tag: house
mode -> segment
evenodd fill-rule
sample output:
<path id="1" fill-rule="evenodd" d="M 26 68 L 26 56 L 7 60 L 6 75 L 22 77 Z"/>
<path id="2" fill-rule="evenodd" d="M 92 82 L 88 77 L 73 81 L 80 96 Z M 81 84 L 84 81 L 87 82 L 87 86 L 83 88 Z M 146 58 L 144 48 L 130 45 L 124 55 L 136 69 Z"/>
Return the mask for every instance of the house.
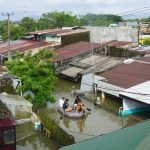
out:
<path id="1" fill-rule="evenodd" d="M 37 49 L 41 49 L 47 47 L 45 48 L 53 46 L 49 43 L 46 43 L 42 41 L 25 40 L 18 40 L 16 41 L 11 41 L 10 44 L 10 51 L 11 57 L 15 56 L 17 51 L 21 52 L 19 53 L 24 53 L 29 50 L 30 50 L 34 51 L 32 52 L 37 51 Z M 7 42 L 0 45 L 0 61 L 2 65 L 3 63 L 7 58 L 8 56 L 8 44 Z"/>
<path id="2" fill-rule="evenodd" d="M 0 101 L 0 149 L 3 150 L 16 150 L 16 123 L 10 112 L 1 100 Z"/>
<path id="3" fill-rule="evenodd" d="M 78 42 L 79 41 L 85 41 L 89 42 L 90 40 L 89 30 L 85 29 L 77 29 L 79 28 L 71 29 L 65 29 L 55 28 L 57 29 L 52 29 L 39 31 L 27 33 L 29 34 L 27 35 L 34 36 L 34 40 L 39 41 L 43 41 L 51 43 L 55 43 L 61 46 L 63 46 Z"/>
<path id="4" fill-rule="evenodd" d="M 103 43 L 103 46 L 115 46 L 117 48 L 125 48 L 129 49 L 129 48 L 137 46 L 137 43 L 125 41 L 122 41 L 113 40 L 109 41 L 105 43 Z"/>
<path id="5" fill-rule="evenodd" d="M 74 59 L 79 56 L 84 56 L 90 53 L 92 53 L 92 48 L 94 52 L 95 51 L 96 51 L 100 50 L 101 46 L 102 45 L 97 43 L 93 43 L 82 41 L 79 42 L 65 46 L 56 50 L 55 53 L 56 51 L 56 55 L 53 59 L 53 63 L 54 62 L 56 67 L 57 67 L 66 63 L 68 64 L 70 62 Z"/>
<path id="6" fill-rule="evenodd" d="M 129 111 L 129 114 L 136 112 L 144 111 L 146 110 L 150 111 L 149 102 L 150 96 L 150 92 L 148 89 L 149 84 L 150 78 L 150 57 L 146 57 L 140 60 L 132 60 L 124 61 L 124 64 L 120 64 L 113 68 L 103 73 L 97 73 L 94 77 L 94 82 L 96 89 L 102 91 L 103 93 L 107 93 L 114 96 L 119 97 L 120 97 L 120 94 L 123 101 L 123 111 L 127 114 Z M 139 92 L 142 98 L 139 99 L 139 93 L 138 95 Z M 147 89 L 145 93 L 144 89 Z M 145 98 L 143 94 L 147 94 L 145 96 Z"/>

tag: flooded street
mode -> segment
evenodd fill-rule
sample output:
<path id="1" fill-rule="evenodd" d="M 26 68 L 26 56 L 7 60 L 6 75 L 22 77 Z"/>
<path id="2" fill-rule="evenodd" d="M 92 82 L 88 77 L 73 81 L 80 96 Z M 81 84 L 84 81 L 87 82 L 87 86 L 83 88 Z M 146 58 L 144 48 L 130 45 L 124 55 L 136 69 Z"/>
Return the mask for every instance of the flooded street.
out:
<path id="1" fill-rule="evenodd" d="M 54 119 L 62 128 L 75 137 L 75 141 L 78 142 L 95 137 L 96 136 L 106 134 L 119 129 L 123 127 L 126 127 L 132 125 L 141 121 L 149 118 L 150 115 L 139 114 L 125 117 L 121 117 L 117 115 L 119 108 L 122 104 L 122 102 L 114 97 L 106 96 L 102 104 L 102 107 L 98 106 L 96 106 L 92 103 L 86 100 L 82 99 L 85 104 L 86 107 L 91 109 L 92 110 L 90 116 L 89 114 L 86 118 L 76 119 L 72 119 L 65 117 L 61 118 L 60 120 L 61 115 L 57 110 L 57 101 L 54 105 L 49 103 L 46 108 L 41 109 L 47 116 Z M 72 82 L 65 80 L 59 79 L 56 89 L 54 94 L 58 101 L 62 96 L 63 96 L 69 99 L 69 104 L 73 104 L 75 97 L 72 93 L 72 90 L 78 89 L 80 88 L 80 84 Z"/>
<path id="2" fill-rule="evenodd" d="M 73 119 L 67 118 L 65 117 L 61 118 L 62 115 L 57 111 L 58 100 L 63 96 L 69 99 L 69 104 L 73 104 L 75 96 L 72 94 L 72 90 L 79 89 L 81 84 L 72 82 L 65 80 L 59 79 L 55 90 L 54 94 L 55 98 L 56 96 L 57 102 L 53 104 L 49 103 L 48 102 L 47 106 L 40 109 L 40 112 L 44 113 L 48 118 L 51 118 L 56 121 L 58 125 L 70 134 L 74 136 L 75 138 L 75 142 L 80 142 L 97 136 L 100 135 L 106 134 L 119 129 L 123 127 L 126 127 L 132 125 L 149 118 L 150 114 L 144 114 L 132 115 L 125 117 L 121 117 L 117 115 L 119 108 L 122 104 L 122 102 L 114 97 L 106 96 L 102 104 L 102 107 L 98 106 L 95 106 L 92 102 L 82 99 L 85 104 L 86 107 L 91 109 L 91 114 L 90 114 L 85 118 L 77 119 Z M 29 124 L 25 127 L 21 127 L 17 129 L 19 133 L 30 133 L 31 135 L 23 140 L 20 140 L 17 144 L 17 149 L 20 150 L 55 150 L 57 149 L 57 145 L 52 140 L 47 138 L 43 133 L 35 131 L 32 129 L 31 131 L 31 125 Z"/>
<path id="3" fill-rule="evenodd" d="M 122 128 L 122 118 L 118 116 L 114 113 L 111 112 L 113 111 L 108 111 L 102 107 L 96 106 L 92 103 L 86 100 L 82 99 L 85 104 L 86 107 L 91 109 L 92 110 L 90 115 L 87 116 L 89 117 L 78 119 L 72 119 L 64 117 L 60 120 L 61 115 L 57 110 L 57 102 L 54 104 L 49 103 L 46 108 L 41 109 L 40 111 L 44 112 L 44 114 L 51 118 L 53 118 L 62 128 L 75 137 L 75 141 L 78 142 L 95 137 L 96 136 L 106 134 L 118 129 Z M 80 85 L 80 84 L 60 79 L 59 79 L 57 87 L 54 94 L 58 101 L 62 96 L 63 96 L 69 99 L 69 103 L 72 104 L 75 98 L 76 97 L 72 94 L 72 90 L 79 89 Z M 118 110 L 121 105 L 121 103 L 116 101 L 117 100 L 105 99 L 103 103 L 105 107 L 109 108 L 109 107 L 114 111 L 118 111 Z"/>

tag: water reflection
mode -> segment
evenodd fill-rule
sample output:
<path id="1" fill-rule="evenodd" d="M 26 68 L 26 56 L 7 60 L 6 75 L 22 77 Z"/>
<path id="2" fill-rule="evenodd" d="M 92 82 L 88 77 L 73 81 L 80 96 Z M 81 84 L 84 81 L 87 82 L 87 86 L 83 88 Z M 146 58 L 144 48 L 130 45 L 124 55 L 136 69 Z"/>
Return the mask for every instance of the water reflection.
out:
<path id="1" fill-rule="evenodd" d="M 63 123 L 66 128 L 70 128 L 69 123 L 70 125 L 70 119 L 65 117 L 63 117 Z"/>
<path id="2" fill-rule="evenodd" d="M 83 132 L 83 130 L 85 126 L 85 119 L 81 120 L 78 120 L 77 123 L 77 127 L 78 127 L 80 132 Z"/>

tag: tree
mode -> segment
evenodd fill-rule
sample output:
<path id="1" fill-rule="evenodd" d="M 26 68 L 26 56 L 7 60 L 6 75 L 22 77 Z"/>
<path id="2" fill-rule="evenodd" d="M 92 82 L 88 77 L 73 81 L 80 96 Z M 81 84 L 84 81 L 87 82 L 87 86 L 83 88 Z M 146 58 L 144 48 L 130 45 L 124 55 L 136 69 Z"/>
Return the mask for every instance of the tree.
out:
<path id="1" fill-rule="evenodd" d="M 76 14 L 74 17 L 72 14 L 73 13 L 67 13 L 63 11 L 62 12 L 52 11 L 54 12 L 50 12 L 42 14 L 42 18 L 40 18 L 40 21 L 39 19 L 38 23 L 42 23 L 42 28 L 43 26 L 43 24 L 46 28 L 48 27 L 53 28 L 66 26 L 70 27 L 68 26 L 75 26 L 79 24 Z M 47 23 L 42 22 L 44 21 Z M 40 24 L 39 25 L 40 27 Z"/>
<path id="2" fill-rule="evenodd" d="M 81 25 L 85 25 L 98 26 L 107 26 L 112 23 L 122 22 L 123 21 L 122 17 L 116 15 L 106 14 L 89 14 L 91 13 L 87 14 L 81 18 L 80 17 L 80 21 Z"/>
<path id="3" fill-rule="evenodd" d="M 55 81 L 56 81 L 56 77 L 54 73 L 53 66 L 51 60 L 52 57 L 54 52 L 43 49 L 34 55 L 30 54 L 32 53 L 30 52 L 23 57 L 23 59 L 19 59 L 21 58 L 21 54 L 17 54 L 16 58 L 5 63 L 8 69 L 10 74 L 12 74 L 16 77 L 20 78 L 22 83 L 21 86 L 18 87 L 17 92 L 21 93 L 20 92 L 22 91 L 25 96 L 25 98 L 31 102 L 35 108 L 37 108 L 44 105 L 46 102 L 47 101 L 54 101 L 54 97 L 51 95 L 54 89 Z"/>
<path id="4" fill-rule="evenodd" d="M 13 25 L 10 30 L 10 39 L 12 40 L 16 40 L 22 38 L 25 34 L 25 32 L 23 28 L 22 27 Z"/>
<path id="5" fill-rule="evenodd" d="M 33 19 L 29 17 L 24 17 L 20 22 L 20 27 L 22 27 L 24 29 L 25 33 L 35 31 L 36 29 L 36 21 Z"/>

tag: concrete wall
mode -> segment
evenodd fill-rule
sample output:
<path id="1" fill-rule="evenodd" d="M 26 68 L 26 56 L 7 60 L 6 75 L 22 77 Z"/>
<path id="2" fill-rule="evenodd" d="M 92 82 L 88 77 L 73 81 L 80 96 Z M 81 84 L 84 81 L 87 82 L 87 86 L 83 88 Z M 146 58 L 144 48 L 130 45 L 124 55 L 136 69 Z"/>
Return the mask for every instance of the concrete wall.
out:
<path id="1" fill-rule="evenodd" d="M 81 84 L 80 89 L 82 91 L 88 91 L 86 92 L 90 91 L 93 91 L 93 85 L 94 75 L 92 74 L 86 74 L 82 76 Z"/>
<path id="2" fill-rule="evenodd" d="M 137 42 L 138 40 L 138 29 L 134 28 L 126 27 L 127 28 L 115 27 L 96 27 L 89 26 L 85 27 L 89 30 L 90 30 L 90 40 L 91 42 L 102 43 L 107 42 L 111 40 L 127 41 L 132 42 Z"/>
<path id="3" fill-rule="evenodd" d="M 26 118 L 30 116 L 31 116 L 32 110 L 32 104 L 28 101 L 26 100 L 22 97 L 15 95 L 11 95 L 4 93 L 2 94 L 0 94 L 0 98 L 1 100 L 7 107 L 11 112 L 13 116 L 19 118 L 17 117 L 21 118 L 19 117 L 23 118 Z"/>

